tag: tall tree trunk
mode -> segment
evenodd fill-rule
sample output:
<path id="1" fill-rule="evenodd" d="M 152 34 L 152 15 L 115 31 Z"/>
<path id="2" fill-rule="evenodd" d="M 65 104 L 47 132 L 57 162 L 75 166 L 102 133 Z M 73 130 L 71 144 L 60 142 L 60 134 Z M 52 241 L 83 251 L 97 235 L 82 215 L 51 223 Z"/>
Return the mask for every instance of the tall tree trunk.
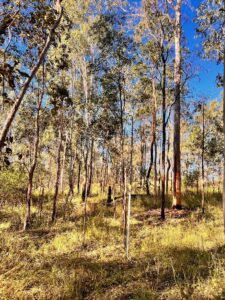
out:
<path id="1" fill-rule="evenodd" d="M 152 116 L 152 137 L 150 149 L 150 163 L 147 174 L 146 179 L 146 191 L 147 195 L 150 195 L 149 181 L 153 164 L 154 162 L 154 148 L 156 140 L 156 118 L 157 100 L 155 88 L 155 84 L 153 79 L 152 81 L 153 98 L 154 102 Z"/>
<path id="2" fill-rule="evenodd" d="M 74 195 L 74 175 L 75 161 L 76 153 L 74 153 L 72 140 L 73 138 L 73 133 L 72 135 L 73 130 L 72 129 L 72 125 L 71 127 L 69 139 L 69 148 L 68 146 L 70 153 L 69 172 L 68 176 L 69 184 L 69 189 L 67 197 L 66 202 Z"/>
<path id="3" fill-rule="evenodd" d="M 57 213 L 57 204 L 59 188 L 60 183 L 61 167 L 61 153 L 62 149 L 63 133 L 63 116 L 62 108 L 61 108 L 60 124 L 58 141 L 57 156 L 57 169 L 55 186 L 55 190 L 53 198 L 53 202 L 52 217 L 52 221 L 53 223 L 56 219 Z"/>
<path id="4" fill-rule="evenodd" d="M 143 187 L 143 186 L 146 181 L 146 148 L 147 150 L 146 144 L 146 140 L 145 129 L 144 126 L 141 130 L 141 178 L 140 176 L 141 187 Z"/>
<path id="5" fill-rule="evenodd" d="M 158 197 L 160 197 L 161 193 L 161 161 L 159 156 L 158 163 L 158 167 L 159 165 L 158 172 Z"/>
<path id="6" fill-rule="evenodd" d="M 101 193 L 103 192 L 103 188 L 104 178 L 103 179 L 104 175 L 104 152 L 103 150 L 101 162 L 100 175 L 100 187 Z"/>
<path id="7" fill-rule="evenodd" d="M 169 159 L 170 143 L 170 136 L 169 132 L 170 128 L 168 128 L 168 138 L 167 153 L 167 164 L 166 179 L 166 194 L 168 197 L 169 189 L 169 176 L 171 165 L 170 159 Z"/>
<path id="8" fill-rule="evenodd" d="M 26 199 L 26 211 L 23 229 L 26 230 L 30 228 L 31 226 L 31 202 L 33 183 L 33 178 L 36 167 L 37 161 L 39 144 L 40 136 L 40 123 L 39 125 L 40 117 L 40 111 L 44 94 L 44 73 L 43 75 L 43 84 L 42 91 L 40 97 L 38 94 L 37 105 L 36 126 L 36 131 L 35 135 L 33 161 L 31 167 L 29 171 L 29 178 Z"/>
<path id="9" fill-rule="evenodd" d="M 24 83 L 20 93 L 18 97 L 15 101 L 11 110 L 7 118 L 2 130 L 0 134 L 0 150 L 3 146 L 6 138 L 12 123 L 18 110 L 30 84 L 37 72 L 49 48 L 56 29 L 58 26 L 61 20 L 63 13 L 63 9 L 61 5 L 61 1 L 58 0 L 57 2 L 60 9 L 59 16 L 50 30 L 46 41 L 43 49 L 40 55 L 37 60 L 36 64 L 31 71 L 31 73 Z"/>
<path id="10" fill-rule="evenodd" d="M 155 205 L 157 201 L 157 179 L 158 175 L 157 168 L 157 143 L 155 140 L 154 155 L 154 191 Z"/>
<path id="11" fill-rule="evenodd" d="M 202 178 L 202 201 L 201 205 L 202 209 L 202 214 L 204 214 L 205 210 L 205 176 L 204 161 L 204 157 L 205 139 L 205 115 L 204 110 L 205 112 L 204 106 L 204 102 L 203 100 L 202 107 L 202 147 L 201 160 Z"/>
<path id="12" fill-rule="evenodd" d="M 142 125 L 140 125 L 140 131 L 141 147 L 141 154 L 140 152 L 141 156 L 140 172 L 140 186 L 143 187 L 143 174 L 144 172 L 143 170 L 144 166 L 143 168 L 144 164 L 144 146 L 143 131 Z"/>
<path id="13" fill-rule="evenodd" d="M 85 208 L 86 206 L 86 202 L 88 195 L 88 172 L 89 168 L 88 168 L 89 152 L 89 142 L 90 141 L 86 140 L 86 153 L 84 157 L 84 162 L 85 178 L 85 182 L 82 193 L 82 199 L 85 204 Z"/>
<path id="14" fill-rule="evenodd" d="M 131 123 L 131 144 L 130 159 L 130 184 L 132 187 L 133 179 L 133 152 L 134 148 L 133 150 L 134 146 L 134 118 L 132 114 Z"/>
<path id="15" fill-rule="evenodd" d="M 129 190 L 128 196 L 127 211 L 127 222 L 126 237 L 126 256 L 128 260 L 129 257 L 129 244 L 130 228 L 130 220 L 131 204 L 131 191 Z"/>
<path id="16" fill-rule="evenodd" d="M 103 191 L 105 194 L 106 188 L 108 185 L 108 173 L 109 165 L 108 167 L 109 159 L 108 148 L 106 151 L 106 154 L 104 166 L 103 178 L 104 176 L 103 181 Z"/>
<path id="17" fill-rule="evenodd" d="M 199 191 L 199 175 L 197 175 L 197 179 L 196 182 L 197 180 L 196 185 L 196 191 L 198 195 Z"/>
<path id="18" fill-rule="evenodd" d="M 126 167 L 124 170 L 124 185 L 123 189 L 124 187 L 123 194 L 123 227 L 124 243 L 124 247 L 126 250 L 126 246 L 127 230 L 127 198 L 126 200 L 127 196 L 127 180 Z"/>
<path id="19" fill-rule="evenodd" d="M 68 137 L 66 133 L 66 139 L 62 146 L 63 150 L 62 166 L 61 169 L 60 182 L 60 186 L 61 194 L 64 194 L 64 174 L 66 162 L 66 155 L 67 147 Z"/>
<path id="20" fill-rule="evenodd" d="M 89 150 L 89 142 L 90 141 L 86 140 L 86 152 L 84 166 L 85 164 L 85 183 L 84 188 L 82 194 L 82 199 L 84 203 L 84 207 L 83 224 L 83 246 L 85 246 L 86 237 L 87 221 L 87 207 L 88 189 L 88 168 Z"/>
<path id="21" fill-rule="evenodd" d="M 173 203 L 173 208 L 180 209 L 182 208 L 181 203 L 181 164 L 180 141 L 180 108 L 181 86 L 181 0 L 177 0 L 175 8 L 175 57 L 174 72 L 175 92 L 174 115 L 174 180 Z"/>
<path id="22" fill-rule="evenodd" d="M 120 110 L 120 137 L 121 163 L 122 186 L 123 190 L 123 218 L 122 216 L 123 224 L 123 233 L 124 243 L 124 247 L 126 247 L 126 239 L 127 221 L 127 203 L 126 199 L 127 189 L 127 184 L 126 171 L 124 155 L 124 134 L 125 136 L 124 129 L 124 122 L 125 102 L 125 94 L 123 93 L 122 78 L 120 75 L 118 82 L 119 90 Z"/>
<path id="23" fill-rule="evenodd" d="M 93 162 L 94 146 L 94 139 L 92 139 L 91 144 L 91 150 L 90 161 L 90 165 L 89 170 L 90 168 L 89 175 L 89 179 L 88 184 L 87 195 L 89 196 L 91 192 L 91 188 L 93 180 Z"/>
<path id="24" fill-rule="evenodd" d="M 163 57 L 163 67 L 162 86 L 162 167 L 161 172 L 162 170 L 161 179 L 161 183 L 162 187 L 161 194 L 161 219 L 164 220 L 165 218 L 165 168 L 166 148 L 166 62 Z"/>
<path id="25" fill-rule="evenodd" d="M 82 161 L 79 157 L 78 159 L 78 168 L 77 183 L 77 193 L 80 194 L 80 188 L 81 176 L 82 162 Z"/>

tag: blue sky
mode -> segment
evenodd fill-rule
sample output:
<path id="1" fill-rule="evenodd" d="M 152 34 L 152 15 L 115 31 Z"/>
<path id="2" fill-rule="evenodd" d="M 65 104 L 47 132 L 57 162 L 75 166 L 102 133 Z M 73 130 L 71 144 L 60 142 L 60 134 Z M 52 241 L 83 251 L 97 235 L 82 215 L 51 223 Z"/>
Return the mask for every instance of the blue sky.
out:
<path id="1" fill-rule="evenodd" d="M 192 79 L 189 84 L 193 94 L 197 96 L 202 95 L 207 97 L 212 98 L 220 97 L 221 91 L 216 85 L 216 77 L 219 72 L 223 73 L 222 72 L 222 66 L 217 64 L 215 61 L 205 60 L 199 57 L 198 53 L 202 53 L 201 44 L 201 40 L 196 38 L 196 25 L 193 19 L 196 17 L 196 9 L 202 1 L 200 0 L 192 0 L 191 3 L 192 8 L 187 6 L 183 8 L 183 27 L 186 39 L 187 39 L 188 48 L 192 51 L 193 57 L 194 67 L 198 67 L 198 77 Z"/>
<path id="2" fill-rule="evenodd" d="M 197 72 L 198 76 L 197 76 L 189 81 L 189 85 L 191 94 L 195 97 L 205 96 L 210 99 L 219 98 L 221 94 L 221 90 L 216 85 L 216 77 L 219 72 L 222 73 L 222 66 L 217 64 L 216 62 L 202 59 L 198 54 L 202 52 L 201 45 L 201 40 L 198 38 L 196 38 L 196 25 L 194 19 L 196 16 L 196 9 L 202 1 L 200 0 L 189 0 L 190 4 L 183 7 L 182 19 L 182 23 L 184 32 L 186 39 L 187 45 L 191 52 L 193 67 Z M 136 3 L 141 4 L 141 0 L 128 0 L 130 4 Z"/>

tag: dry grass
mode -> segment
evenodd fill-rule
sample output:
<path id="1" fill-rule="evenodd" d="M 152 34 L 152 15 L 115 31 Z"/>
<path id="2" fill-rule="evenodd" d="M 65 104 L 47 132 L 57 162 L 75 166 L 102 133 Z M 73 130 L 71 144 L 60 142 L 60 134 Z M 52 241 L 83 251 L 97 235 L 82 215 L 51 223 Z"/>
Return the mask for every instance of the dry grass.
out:
<path id="1" fill-rule="evenodd" d="M 113 207 L 106 207 L 104 195 L 96 196 L 89 199 L 87 228 L 84 248 L 83 241 L 83 207 L 79 198 L 73 199 L 69 209 L 65 211 L 61 201 L 58 221 L 53 226 L 49 221 L 51 204 L 46 202 L 41 215 L 36 207 L 33 211 L 34 221 L 34 228 L 26 233 L 19 231 L 23 212 L 22 208 L 3 208 L 0 215 L 0 299 L 91 299 L 95 300 L 126 299 L 197 299 L 225 299 L 225 246 L 222 222 L 222 213 L 217 196 L 210 195 L 206 215 L 202 218 L 199 210 L 187 210 L 177 213 L 167 210 L 167 220 L 163 222 L 159 220 L 159 209 L 153 208 L 152 199 L 134 197 L 132 203 L 131 216 L 130 260 L 125 259 L 121 229 L 121 204 L 117 202 L 116 213 Z M 191 199 L 193 207 L 198 207 L 198 199 L 191 195 L 185 198 L 187 202 Z"/>

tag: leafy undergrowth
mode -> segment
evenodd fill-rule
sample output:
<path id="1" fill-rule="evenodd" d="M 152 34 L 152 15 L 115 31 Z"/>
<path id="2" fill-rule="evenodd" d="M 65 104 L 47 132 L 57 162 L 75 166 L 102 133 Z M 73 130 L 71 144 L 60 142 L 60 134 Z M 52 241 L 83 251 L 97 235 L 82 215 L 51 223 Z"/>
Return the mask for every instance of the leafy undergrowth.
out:
<path id="1" fill-rule="evenodd" d="M 159 220 L 159 209 L 155 208 L 152 200 L 142 196 L 133 197 L 131 212 L 131 227 L 129 259 L 125 257 L 121 227 L 121 205 L 119 199 L 115 207 L 107 207 L 103 195 L 93 197 L 89 199 L 87 227 L 84 240 L 83 220 L 82 216 L 84 209 L 79 199 L 75 198 L 66 210 L 62 202 L 59 203 L 59 214 L 57 222 L 53 225 L 49 222 L 51 203 L 45 202 L 43 210 L 40 214 L 38 208 L 34 208 L 33 213 L 34 218 L 33 229 L 25 233 L 20 231 L 23 212 L 22 208 L 2 208 L 0 214 L 0 299 L 107 299 L 225 299 L 225 246 L 222 219 L 222 212 L 217 195 L 210 195 L 207 204 L 207 212 L 203 218 L 199 209 L 192 209 L 199 205 L 199 199 L 191 195 L 185 195 L 186 207 L 192 207 L 176 213 L 167 208 L 166 215 L 167 219 L 163 222 Z M 192 201 L 192 205 L 187 201 Z"/>

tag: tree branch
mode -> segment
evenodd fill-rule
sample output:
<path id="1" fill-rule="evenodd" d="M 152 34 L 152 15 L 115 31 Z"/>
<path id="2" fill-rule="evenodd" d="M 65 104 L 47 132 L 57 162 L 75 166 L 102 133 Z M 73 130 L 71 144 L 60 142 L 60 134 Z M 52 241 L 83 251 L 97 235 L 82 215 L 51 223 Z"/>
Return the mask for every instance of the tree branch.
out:
<path id="1" fill-rule="evenodd" d="M 58 1 L 59 7 L 60 7 L 59 16 L 50 30 L 49 34 L 45 43 L 45 45 L 40 55 L 36 64 L 33 68 L 30 75 L 26 80 L 24 83 L 23 87 L 10 112 L 7 118 L 0 135 L 0 149 L 3 147 L 5 140 L 11 125 L 19 108 L 29 86 L 31 82 L 38 70 L 49 48 L 56 29 L 58 26 L 61 20 L 63 13 L 63 8 L 61 4 L 61 1 Z"/>

